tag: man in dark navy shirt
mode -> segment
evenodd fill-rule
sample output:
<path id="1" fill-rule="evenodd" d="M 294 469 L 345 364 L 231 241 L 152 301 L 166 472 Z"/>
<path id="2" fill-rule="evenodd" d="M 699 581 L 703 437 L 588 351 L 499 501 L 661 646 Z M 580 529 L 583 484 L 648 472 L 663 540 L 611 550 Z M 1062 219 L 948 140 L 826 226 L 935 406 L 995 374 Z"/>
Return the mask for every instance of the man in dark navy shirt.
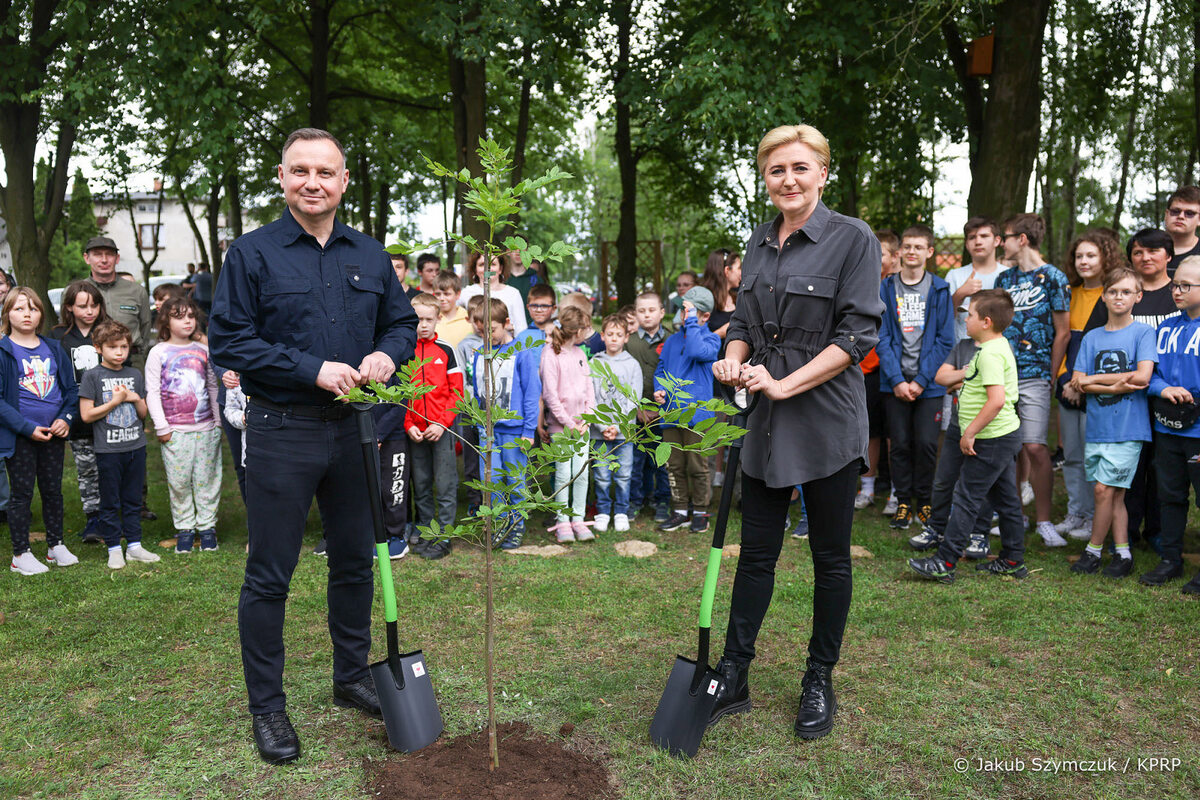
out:
<path id="1" fill-rule="evenodd" d="M 238 372 L 249 400 L 245 438 L 246 492 L 249 550 L 239 605 L 241 648 L 255 741 L 264 760 L 279 764 L 299 758 L 299 741 L 288 718 L 282 682 L 284 607 L 313 497 L 317 499 L 328 547 L 328 622 L 333 645 L 333 701 L 380 717 L 379 703 L 367 667 L 372 596 L 372 524 L 356 424 L 350 407 L 334 398 L 370 380 L 388 381 L 414 351 L 416 317 L 380 243 L 337 221 L 336 212 L 349 179 L 343 146 L 327 131 L 309 128 L 294 131 L 285 142 L 278 174 L 287 207 L 280 220 L 240 237 L 230 246 L 215 294 L 209 333 L 214 362 Z"/>

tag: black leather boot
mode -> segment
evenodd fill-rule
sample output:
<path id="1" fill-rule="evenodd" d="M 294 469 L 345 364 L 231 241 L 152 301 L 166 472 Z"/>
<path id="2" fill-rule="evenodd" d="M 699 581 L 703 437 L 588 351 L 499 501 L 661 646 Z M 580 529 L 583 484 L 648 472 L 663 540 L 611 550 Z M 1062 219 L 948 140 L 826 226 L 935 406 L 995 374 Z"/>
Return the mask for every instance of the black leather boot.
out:
<path id="1" fill-rule="evenodd" d="M 253 735 L 260 754 L 264 761 L 273 764 L 282 764 L 299 759 L 300 750 L 298 737 L 285 711 L 253 715 Z"/>
<path id="2" fill-rule="evenodd" d="M 748 687 L 748 665 L 744 665 L 722 658 L 715 667 L 716 671 L 722 675 L 721 684 L 716 696 L 716 702 L 710 715 L 709 728 L 725 715 L 747 713 L 752 707 Z"/>
<path id="3" fill-rule="evenodd" d="M 805 739 L 816 739 L 827 735 L 832 729 L 837 706 L 831 680 L 832 667 L 816 662 L 810 658 L 807 662 L 807 670 L 802 680 L 802 692 L 799 709 L 794 728 L 796 736 Z"/>
<path id="4" fill-rule="evenodd" d="M 381 709 L 373 679 L 369 675 L 359 680 L 345 683 L 333 682 L 333 699 L 335 704 L 341 707 L 357 709 L 368 715 L 378 719 L 382 719 Z"/>

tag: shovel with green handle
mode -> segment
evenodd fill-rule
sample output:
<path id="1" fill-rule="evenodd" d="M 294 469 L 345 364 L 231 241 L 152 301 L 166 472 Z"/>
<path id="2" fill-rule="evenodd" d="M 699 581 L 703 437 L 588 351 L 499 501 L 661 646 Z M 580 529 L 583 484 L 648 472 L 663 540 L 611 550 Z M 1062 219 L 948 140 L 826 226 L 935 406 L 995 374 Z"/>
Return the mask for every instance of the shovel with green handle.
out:
<path id="1" fill-rule="evenodd" d="M 676 757 L 695 757 L 707 726 L 722 682 L 721 675 L 708 665 L 711 617 L 729 513 L 739 466 L 742 438 L 729 444 L 721 498 L 706 569 L 700 609 L 698 655 L 694 661 L 683 656 L 677 656 L 650 726 L 650 736 L 653 743 Z M 731 422 L 743 428 L 758 399 L 757 393 L 749 400 L 744 389 L 733 394 L 733 402 L 742 410 Z"/>
<path id="2" fill-rule="evenodd" d="M 415 752 L 434 742 L 443 730 L 443 722 L 421 650 L 403 654 L 399 653 L 396 599 L 384 520 L 383 503 L 374 424 L 370 403 L 354 403 L 362 449 L 383 595 L 387 633 L 387 658 L 369 666 L 378 696 L 390 746 L 401 752 Z"/>

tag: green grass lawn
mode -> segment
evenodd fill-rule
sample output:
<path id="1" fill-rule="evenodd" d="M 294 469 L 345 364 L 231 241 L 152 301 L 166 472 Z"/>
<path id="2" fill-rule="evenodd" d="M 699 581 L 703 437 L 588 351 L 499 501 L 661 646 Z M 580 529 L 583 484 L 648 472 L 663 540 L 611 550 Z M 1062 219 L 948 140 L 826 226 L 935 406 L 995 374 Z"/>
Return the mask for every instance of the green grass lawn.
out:
<path id="1" fill-rule="evenodd" d="M 1050 552 L 1032 535 L 1027 560 L 1034 572 L 1025 582 L 977 577 L 969 566 L 952 587 L 918 582 L 903 562 L 912 553 L 874 508 L 857 517 L 853 540 L 875 556 L 855 561 L 855 599 L 835 680 L 840 710 L 833 736 L 812 743 L 791 736 L 809 628 L 812 570 L 807 544 L 788 539 L 779 564 L 774 604 L 763 628 L 751 677 L 754 713 L 714 727 L 692 763 L 673 760 L 647 744 L 647 728 L 676 652 L 692 653 L 707 537 L 656 533 L 643 516 L 629 535 L 659 544 L 657 556 L 636 561 L 616 555 L 611 532 L 556 559 L 498 556 L 498 714 L 554 736 L 565 721 L 577 726 L 566 745 L 605 758 L 623 798 L 1183 798 L 1200 796 L 1200 603 L 1179 594 L 1179 581 L 1160 589 L 1069 573 L 1066 557 L 1082 551 L 1082 543 Z M 226 456 L 226 484 L 220 518 L 221 551 L 184 557 L 163 553 L 162 563 L 108 571 L 101 547 L 71 544 L 82 564 L 28 579 L 9 572 L 0 581 L 0 796 L 70 798 L 366 798 L 366 764 L 388 757 L 382 724 L 331 704 L 331 652 L 325 617 L 325 560 L 305 553 L 295 575 L 288 609 L 286 691 L 305 754 L 299 764 L 279 769 L 260 762 L 251 739 L 238 648 L 236 606 L 244 559 L 244 513 Z M 482 553 L 462 545 L 446 560 L 431 563 L 412 556 L 395 563 L 403 644 L 424 649 L 446 722 L 446 737 L 476 730 L 485 722 L 482 664 Z M 150 544 L 172 535 L 165 484 L 158 478 L 150 491 L 159 520 L 145 527 Z M 1111 758 L 1129 770 L 1112 773 L 1048 772 L 1056 760 Z M 735 562 L 725 560 L 713 625 L 722 634 Z M 70 465 L 64 479 L 70 529 L 82 521 Z M 975 759 L 1024 761 L 1021 772 L 979 771 Z M 1138 769 L 1138 757 L 1179 758 L 1175 771 Z M 376 598 L 374 659 L 383 657 L 382 603 Z M 1156 562 L 1152 554 L 1135 550 L 1139 573 Z M 151 443 L 151 475 L 161 475 L 157 446 Z M 314 510 L 305 549 L 320 537 Z M 966 772 L 956 771 L 956 759 L 970 759 Z M 736 516 L 728 540 L 739 540 Z"/>

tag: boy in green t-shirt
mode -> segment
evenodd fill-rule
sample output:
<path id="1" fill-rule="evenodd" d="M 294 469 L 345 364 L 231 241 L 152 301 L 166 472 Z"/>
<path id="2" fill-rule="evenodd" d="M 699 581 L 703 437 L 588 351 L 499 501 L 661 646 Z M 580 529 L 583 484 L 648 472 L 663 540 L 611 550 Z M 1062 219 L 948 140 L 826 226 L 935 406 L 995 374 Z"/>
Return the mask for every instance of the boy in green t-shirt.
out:
<path id="1" fill-rule="evenodd" d="M 967 544 L 982 502 L 987 499 L 1000 519 L 1001 551 L 999 558 L 977 564 L 977 571 L 1023 578 L 1029 573 L 1023 562 L 1024 534 L 1020 497 L 1016 489 L 1015 458 L 1021 447 L 1020 422 L 1015 409 L 1018 393 L 1017 365 L 1004 331 L 1012 321 L 1015 306 L 1007 292 L 993 289 L 975 293 L 966 319 L 967 333 L 980 347 L 967 367 L 959 401 L 959 420 L 965 423 L 958 446 L 965 457 L 954 491 L 951 514 L 936 556 L 908 560 L 911 568 L 924 578 L 951 584 L 955 578 L 955 566 Z"/>

